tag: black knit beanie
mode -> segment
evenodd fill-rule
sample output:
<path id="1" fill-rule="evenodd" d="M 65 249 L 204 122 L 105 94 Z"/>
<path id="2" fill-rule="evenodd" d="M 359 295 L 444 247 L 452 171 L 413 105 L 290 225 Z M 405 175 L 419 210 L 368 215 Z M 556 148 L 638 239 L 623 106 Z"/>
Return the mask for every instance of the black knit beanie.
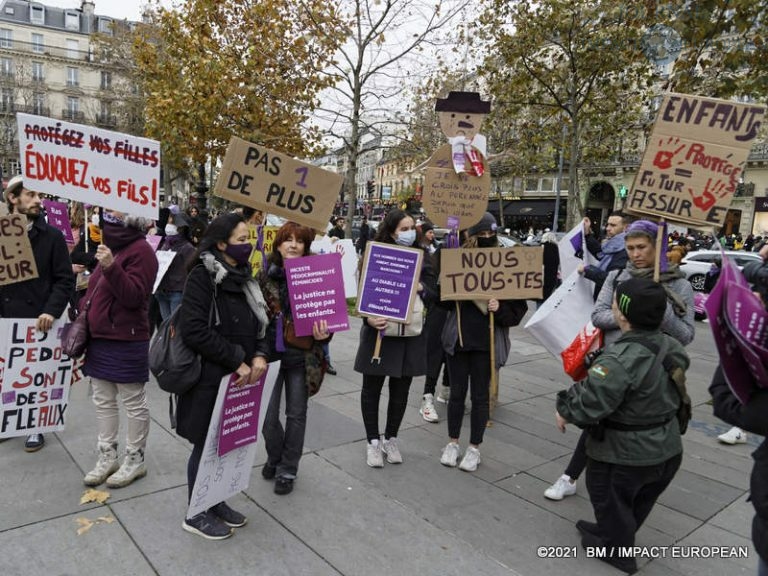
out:
<path id="1" fill-rule="evenodd" d="M 633 327 L 653 330 L 658 328 L 661 324 L 666 310 L 667 298 L 664 288 L 658 283 L 646 278 L 632 278 L 621 283 L 616 287 L 615 296 L 618 309 L 626 318 Z"/>

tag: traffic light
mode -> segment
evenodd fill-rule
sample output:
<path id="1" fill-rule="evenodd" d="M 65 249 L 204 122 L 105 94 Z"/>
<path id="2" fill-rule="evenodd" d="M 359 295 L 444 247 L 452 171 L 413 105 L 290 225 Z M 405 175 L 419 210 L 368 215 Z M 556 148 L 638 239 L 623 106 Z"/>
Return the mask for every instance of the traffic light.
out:
<path id="1" fill-rule="evenodd" d="M 368 197 L 372 197 L 374 193 L 375 188 L 375 184 L 373 180 L 368 180 L 366 184 L 366 188 Z"/>
<path id="2" fill-rule="evenodd" d="M 623 185 L 619 185 L 619 196 L 621 199 L 625 199 L 627 197 L 628 191 L 627 187 Z"/>

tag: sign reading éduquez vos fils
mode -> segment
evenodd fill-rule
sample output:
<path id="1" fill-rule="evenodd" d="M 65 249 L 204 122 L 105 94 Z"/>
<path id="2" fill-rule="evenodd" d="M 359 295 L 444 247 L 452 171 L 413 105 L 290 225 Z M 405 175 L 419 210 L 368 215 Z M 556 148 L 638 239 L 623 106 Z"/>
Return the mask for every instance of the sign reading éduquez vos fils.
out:
<path id="1" fill-rule="evenodd" d="M 214 194 L 231 201 L 284 217 L 299 224 L 324 231 L 335 205 L 343 180 L 342 176 L 317 167 L 234 136 L 230 141 L 220 174 L 214 188 Z"/>

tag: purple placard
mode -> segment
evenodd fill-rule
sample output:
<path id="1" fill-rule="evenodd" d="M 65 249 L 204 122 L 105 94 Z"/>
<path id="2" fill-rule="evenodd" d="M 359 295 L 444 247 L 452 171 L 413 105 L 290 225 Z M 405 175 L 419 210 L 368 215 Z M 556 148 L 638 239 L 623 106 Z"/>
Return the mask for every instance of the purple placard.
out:
<path id="1" fill-rule="evenodd" d="M 734 268 L 730 261 L 723 254 L 722 265 L 722 271 L 717 283 L 704 304 L 709 319 L 709 323 L 722 366 L 724 375 L 732 391 L 742 404 L 747 403 L 756 385 L 755 379 L 743 355 L 737 338 L 726 320 L 725 309 L 726 294 L 728 284 L 737 284 L 746 283 L 739 270 Z"/>
<path id="2" fill-rule="evenodd" d="M 258 426 L 262 397 L 267 371 L 255 384 L 236 387 L 234 383 L 238 377 L 236 373 L 232 374 L 228 383 L 223 405 L 219 431 L 218 456 L 221 457 L 238 448 L 256 442 L 258 437 Z"/>
<path id="3" fill-rule="evenodd" d="M 422 250 L 375 242 L 368 242 L 366 249 L 366 255 L 361 277 L 361 288 L 358 303 L 358 310 L 361 314 L 382 317 L 404 323 L 408 321 L 410 309 L 416 290 L 420 274 L 423 255 Z"/>
<path id="4" fill-rule="evenodd" d="M 154 251 L 157 251 L 158 248 L 161 241 L 162 241 L 163 237 L 159 235 L 149 235 L 149 233 L 146 237 L 146 240 L 151 246 Z"/>
<path id="5" fill-rule="evenodd" d="M 345 296 L 344 281 L 341 263 L 342 255 L 338 253 L 322 254 L 284 260 L 288 292 L 296 336 L 307 336 L 313 334 L 313 324 L 320 320 L 326 320 L 329 332 L 338 332 L 350 329 Z"/>
<path id="6" fill-rule="evenodd" d="M 65 238 L 66 244 L 74 244 L 74 239 L 68 215 L 68 209 L 66 203 L 45 199 L 43 205 L 46 211 L 48 223 L 62 232 Z"/>

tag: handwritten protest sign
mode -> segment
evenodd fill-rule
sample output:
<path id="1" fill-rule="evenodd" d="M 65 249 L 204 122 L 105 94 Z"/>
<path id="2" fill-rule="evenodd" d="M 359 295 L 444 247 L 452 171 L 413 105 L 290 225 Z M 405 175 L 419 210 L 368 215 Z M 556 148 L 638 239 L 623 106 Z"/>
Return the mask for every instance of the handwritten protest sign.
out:
<path id="1" fill-rule="evenodd" d="M 458 218 L 458 227 L 468 228 L 481 220 L 487 208 L 490 186 L 490 170 L 487 165 L 487 161 L 483 158 L 484 172 L 482 176 L 476 176 L 456 173 L 453 167 L 451 144 L 446 144 L 437 150 L 429 162 L 425 172 L 425 180 L 422 195 L 423 207 L 430 220 L 438 227 L 449 227 L 448 219 L 452 217 Z"/>
<path id="2" fill-rule="evenodd" d="M 62 232 L 67 244 L 74 244 L 74 239 L 71 226 L 68 215 L 67 205 L 61 202 L 45 199 L 43 203 L 47 216 L 48 223 Z"/>
<path id="3" fill-rule="evenodd" d="M 679 94 L 666 94 L 658 111 L 655 124 L 626 205 L 628 211 L 651 215 L 686 224 L 711 226 L 723 224 L 751 148 L 763 123 L 766 110 L 764 106 Z"/>
<path id="4" fill-rule="evenodd" d="M 234 384 L 238 377 L 237 374 L 230 375 L 226 387 L 219 429 L 218 452 L 219 457 L 224 456 L 236 449 L 256 442 L 258 435 L 258 417 L 260 413 L 263 399 L 264 383 L 268 373 L 265 373 L 255 384 L 238 387 Z"/>
<path id="5" fill-rule="evenodd" d="M 131 135 L 29 114 L 17 113 L 19 144 L 26 186 L 32 190 L 149 218 L 157 218 L 160 180 L 160 144 L 156 141 Z"/>
<path id="6" fill-rule="evenodd" d="M 343 180 L 342 176 L 294 159 L 288 156 L 233 136 L 230 141 L 214 191 L 217 196 L 273 214 L 283 216 L 294 222 L 316 229 L 324 229 L 335 205 Z"/>
<path id="7" fill-rule="evenodd" d="M 337 253 L 289 259 L 284 261 L 288 292 L 296 336 L 313 335 L 313 324 L 320 320 L 326 320 L 330 333 L 349 330 L 349 323 L 341 267 L 341 256 Z"/>
<path id="8" fill-rule="evenodd" d="M 6 216 L 0 216 L 0 285 L 11 284 L 33 279 L 38 277 L 37 267 L 26 228 L 26 218 L 18 213 Z"/>
<path id="9" fill-rule="evenodd" d="M 70 386 L 73 380 L 73 360 L 61 351 L 60 331 L 64 324 L 64 320 L 56 320 L 48 333 L 38 332 L 35 327 L 36 319 L 7 319 L 0 319 L 0 376 L 0 410 L 2 414 L 0 421 L 0 438 L 10 437 L 63 430 Z"/>
<path id="10" fill-rule="evenodd" d="M 324 254 L 335 253 L 341 255 L 341 263 L 343 276 L 344 290 L 346 298 L 353 298 L 357 296 L 358 280 L 358 257 L 352 239 L 337 240 L 333 243 L 327 235 L 312 242 L 310 250 L 315 254 Z"/>
<path id="11" fill-rule="evenodd" d="M 261 269 L 266 267 L 267 258 L 273 249 L 273 246 L 279 227 L 275 226 L 257 226 L 249 225 L 249 241 L 254 247 L 249 260 L 251 264 L 252 270 L 254 275 Z"/>
<path id="12" fill-rule="evenodd" d="M 423 250 L 369 241 L 366 246 L 360 284 L 359 297 L 357 303 L 357 311 L 362 315 L 382 317 L 403 323 L 407 322 L 416 296 L 423 258 Z"/>
<path id="13" fill-rule="evenodd" d="M 158 263 L 158 269 L 152 291 L 153 295 L 156 292 L 164 276 L 170 267 L 177 254 L 175 251 L 165 250 L 160 250 L 155 253 Z"/>
<path id="14" fill-rule="evenodd" d="M 441 255 L 441 266 L 440 279 L 442 300 L 504 299 L 533 299 L 542 297 L 543 289 L 543 251 L 541 247 L 481 248 L 442 250 Z"/>
<path id="15" fill-rule="evenodd" d="M 219 441 L 225 396 L 229 385 L 231 375 L 227 375 L 221 380 L 206 438 L 203 453 L 194 485 L 187 514 L 188 519 L 248 488 L 252 468 L 256 457 L 256 442 L 251 442 L 238 447 L 222 456 L 218 454 Z M 268 402 L 273 390 L 280 367 L 280 362 L 269 363 L 268 371 L 262 385 L 261 398 L 268 400 L 259 404 L 256 430 L 261 432 Z"/>

